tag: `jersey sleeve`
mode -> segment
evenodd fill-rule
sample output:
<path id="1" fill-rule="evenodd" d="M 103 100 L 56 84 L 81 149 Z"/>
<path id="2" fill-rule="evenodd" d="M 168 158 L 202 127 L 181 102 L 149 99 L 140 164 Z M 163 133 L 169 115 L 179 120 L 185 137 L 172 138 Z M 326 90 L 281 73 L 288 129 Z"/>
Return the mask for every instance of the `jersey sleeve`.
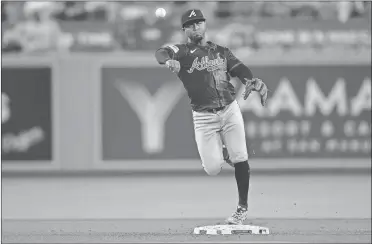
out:
<path id="1" fill-rule="evenodd" d="M 244 84 L 246 83 L 246 79 L 252 79 L 253 77 L 252 71 L 237 58 L 228 48 L 225 48 L 226 52 L 227 68 L 228 73 L 233 77 L 238 77 Z"/>
<path id="2" fill-rule="evenodd" d="M 231 74 L 234 69 L 238 67 L 238 66 L 243 64 L 232 52 L 229 48 L 225 48 L 225 55 L 227 62 L 227 69 L 230 74 Z"/>
<path id="3" fill-rule="evenodd" d="M 185 54 L 185 48 L 183 45 L 177 44 L 168 44 L 170 45 L 166 45 L 158 49 L 155 54 L 158 63 L 163 64 L 169 59 L 177 60 L 179 61 Z"/>

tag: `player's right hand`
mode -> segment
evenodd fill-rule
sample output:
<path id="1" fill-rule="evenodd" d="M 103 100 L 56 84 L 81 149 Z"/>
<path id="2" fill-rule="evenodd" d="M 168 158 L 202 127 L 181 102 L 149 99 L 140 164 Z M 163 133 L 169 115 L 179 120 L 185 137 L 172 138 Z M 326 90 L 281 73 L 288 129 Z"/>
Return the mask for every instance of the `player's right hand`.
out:
<path id="1" fill-rule="evenodd" d="M 180 62 L 176 60 L 167 60 L 165 64 L 167 68 L 169 68 L 172 72 L 177 74 L 180 70 Z"/>

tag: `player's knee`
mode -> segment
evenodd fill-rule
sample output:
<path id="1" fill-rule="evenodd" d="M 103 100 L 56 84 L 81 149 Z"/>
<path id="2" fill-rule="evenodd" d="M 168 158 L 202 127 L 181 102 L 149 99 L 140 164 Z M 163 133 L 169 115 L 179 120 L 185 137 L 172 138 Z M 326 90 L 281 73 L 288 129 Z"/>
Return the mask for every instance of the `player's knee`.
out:
<path id="1" fill-rule="evenodd" d="M 248 160 L 248 154 L 246 153 L 238 153 L 232 156 L 230 156 L 230 158 L 231 162 L 235 164 L 236 163 L 246 161 Z"/>
<path id="2" fill-rule="evenodd" d="M 218 175 L 221 171 L 222 167 L 211 167 L 213 168 L 209 167 L 211 168 L 204 168 L 205 172 L 210 176 L 214 176 Z"/>
<path id="3" fill-rule="evenodd" d="M 205 172 L 209 175 L 212 176 L 217 175 L 221 172 L 222 168 L 223 161 L 216 159 L 212 160 L 214 161 L 210 161 L 210 163 L 204 163 L 203 167 Z"/>
<path id="4" fill-rule="evenodd" d="M 221 171 L 222 170 L 222 166 L 225 162 L 222 156 L 222 154 L 220 158 L 218 155 L 208 155 L 208 157 L 203 157 L 202 159 L 204 171 L 209 175 L 212 176 L 218 175 Z"/>

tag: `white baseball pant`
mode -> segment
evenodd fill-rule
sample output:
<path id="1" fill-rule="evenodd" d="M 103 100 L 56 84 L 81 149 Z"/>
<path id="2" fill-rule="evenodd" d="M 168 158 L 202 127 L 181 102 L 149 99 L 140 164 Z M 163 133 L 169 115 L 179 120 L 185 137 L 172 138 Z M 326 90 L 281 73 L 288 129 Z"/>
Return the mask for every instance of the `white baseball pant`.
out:
<path id="1" fill-rule="evenodd" d="M 239 105 L 235 99 L 232 103 L 222 110 L 215 113 L 207 112 L 199 112 L 193 111 L 193 118 L 195 134 L 195 138 L 198 150 L 202 163 L 204 169 L 208 175 L 217 175 L 221 171 L 223 163 L 225 163 L 223 156 L 222 146 L 225 145 L 232 163 L 236 163 L 248 160 L 248 156 L 243 117 Z"/>

